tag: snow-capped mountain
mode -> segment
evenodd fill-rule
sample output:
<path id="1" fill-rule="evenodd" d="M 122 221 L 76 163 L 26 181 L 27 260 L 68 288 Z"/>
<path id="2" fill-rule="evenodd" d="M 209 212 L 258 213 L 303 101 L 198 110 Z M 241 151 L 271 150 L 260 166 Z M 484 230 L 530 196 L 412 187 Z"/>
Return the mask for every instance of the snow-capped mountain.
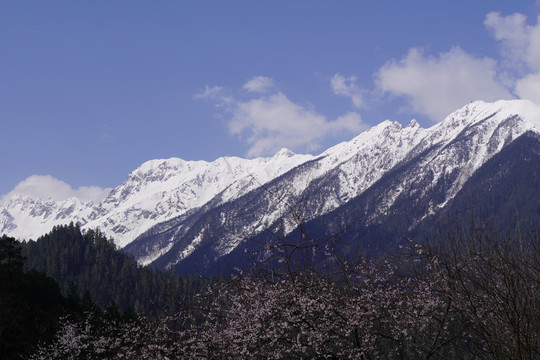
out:
<path id="1" fill-rule="evenodd" d="M 27 239 L 35 239 L 51 230 L 53 226 L 72 222 L 80 224 L 83 229 L 99 227 L 102 232 L 113 239 L 118 246 L 123 247 L 143 232 L 154 225 L 185 213 L 212 200 L 214 205 L 229 200 L 265 183 L 295 166 L 312 158 L 312 155 L 299 155 L 283 148 L 275 155 L 269 158 L 243 159 L 235 157 L 219 158 L 213 162 L 199 161 L 186 161 L 176 158 L 148 161 L 131 173 L 123 184 L 113 189 L 105 199 L 98 204 L 90 202 L 84 203 L 74 197 L 60 202 L 49 198 L 35 198 L 14 194 L 0 206 L 0 234 L 5 233 L 18 238 Z"/>
<path id="2" fill-rule="evenodd" d="M 36 238 L 54 226 L 72 221 L 77 222 L 84 228 L 98 228 L 142 263 L 168 268 L 182 264 L 212 262 L 238 250 L 238 245 L 266 231 L 279 229 L 284 236 L 301 224 L 326 222 L 328 231 L 341 231 L 338 227 L 358 230 L 363 227 L 381 223 L 406 211 L 407 228 L 413 228 L 423 220 L 439 212 L 459 193 L 473 174 L 492 158 L 525 134 L 540 134 L 540 108 L 529 101 L 511 100 L 492 103 L 474 102 L 451 114 L 437 125 L 424 129 L 414 120 L 404 127 L 397 122 L 385 121 L 349 141 L 337 145 L 316 156 L 294 154 L 284 149 L 272 157 L 255 159 L 223 158 L 210 162 L 175 159 L 148 161 L 131 173 L 125 182 L 111 191 L 107 198 L 97 204 L 71 199 L 59 202 L 14 195 L 0 206 L 0 232 L 22 238 Z"/>
<path id="3" fill-rule="evenodd" d="M 353 222 L 367 226 L 380 222 L 406 203 L 405 209 L 414 210 L 415 216 L 409 218 L 407 227 L 412 228 L 423 219 L 435 213 L 455 196 L 475 171 L 506 146 L 527 132 L 540 133 L 540 108 L 527 101 L 474 102 L 450 115 L 442 122 L 428 129 L 423 129 L 413 120 L 406 128 L 395 122 L 386 121 L 364 132 L 352 140 L 330 148 L 318 157 L 304 163 L 270 182 L 263 188 L 257 188 L 218 207 L 197 211 L 187 216 L 157 226 L 133 242 L 126 250 L 145 262 L 153 262 L 160 267 L 171 267 L 181 263 L 199 263 L 221 258 L 232 252 L 242 243 L 267 230 L 280 228 L 285 234 L 304 223 L 320 218 L 331 212 L 337 216 L 326 227 L 335 233 L 351 226 Z"/>
<path id="4" fill-rule="evenodd" d="M 84 223 L 96 207 L 92 201 L 82 202 L 77 198 L 73 197 L 60 201 L 55 200 L 49 197 L 33 197 L 16 193 L 13 194 L 0 205 L 0 234 L 6 234 L 21 239 L 36 239 L 40 236 L 49 232 L 54 226 L 72 222 L 77 223 Z"/>

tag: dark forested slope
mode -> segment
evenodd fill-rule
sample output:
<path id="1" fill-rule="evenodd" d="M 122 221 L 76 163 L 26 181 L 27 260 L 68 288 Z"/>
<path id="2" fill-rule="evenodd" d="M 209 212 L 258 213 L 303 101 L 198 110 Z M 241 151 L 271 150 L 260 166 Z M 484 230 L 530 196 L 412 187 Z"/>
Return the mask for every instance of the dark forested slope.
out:
<path id="1" fill-rule="evenodd" d="M 104 308 L 113 303 L 121 310 L 131 308 L 140 314 L 151 316 L 167 313 L 176 309 L 182 299 L 195 291 L 200 282 L 196 277 L 186 278 L 178 277 L 141 266 L 132 258 L 121 251 L 99 231 L 91 230 L 83 232 L 76 226 L 72 224 L 56 227 L 48 234 L 35 241 L 30 241 L 23 244 L 23 253 L 26 258 L 25 268 L 44 272 L 56 280 L 64 291 L 76 291 L 80 297 L 87 293 L 97 305 Z"/>

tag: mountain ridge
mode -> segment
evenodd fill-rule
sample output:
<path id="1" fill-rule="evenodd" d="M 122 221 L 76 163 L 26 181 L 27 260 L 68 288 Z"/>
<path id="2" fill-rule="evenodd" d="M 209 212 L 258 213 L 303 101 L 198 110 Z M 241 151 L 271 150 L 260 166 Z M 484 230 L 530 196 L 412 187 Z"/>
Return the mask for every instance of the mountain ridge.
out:
<path id="1" fill-rule="evenodd" d="M 99 227 L 107 236 L 114 237 L 117 245 L 123 247 L 148 227 L 203 205 L 219 194 L 226 200 L 228 196 L 243 192 L 280 174 L 299 163 L 311 158 L 311 155 L 298 155 L 284 148 L 272 157 L 249 159 L 230 157 L 219 158 L 212 162 L 202 161 L 186 161 L 178 158 L 149 160 L 129 174 L 125 182 L 112 190 L 104 200 L 97 204 L 91 201 L 83 202 L 74 197 L 57 202 L 51 198 L 36 198 L 18 194 L 14 194 L 0 205 L 0 233 L 6 233 L 19 238 L 37 238 L 51 230 L 53 226 L 74 222 L 80 224 L 83 229 Z M 132 231 L 125 226 L 129 220 L 141 223 Z M 33 231 L 17 230 L 25 228 L 35 229 Z"/>
<path id="2" fill-rule="evenodd" d="M 183 160 L 178 158 L 150 160 L 129 174 L 125 182 L 111 191 L 105 200 L 97 204 L 83 202 L 74 198 L 59 202 L 14 195 L 0 206 L 0 232 L 16 237 L 18 229 L 31 228 L 37 233 L 20 237 L 36 237 L 48 231 L 47 226 L 63 224 L 73 221 L 84 229 L 99 228 L 144 264 L 155 262 L 174 249 L 170 262 L 157 261 L 164 267 L 170 267 L 185 259 L 201 246 L 210 246 L 214 258 L 226 255 L 245 239 L 270 228 L 288 211 L 296 211 L 297 220 L 308 221 L 333 211 L 366 192 L 393 172 L 401 177 L 399 182 L 389 182 L 388 188 L 378 189 L 377 202 L 369 206 L 370 212 L 366 214 L 365 224 L 375 223 L 392 210 L 399 199 L 420 199 L 427 204 L 420 217 L 415 219 L 411 227 L 442 209 L 461 189 L 468 179 L 492 157 L 528 130 L 540 135 L 540 108 L 527 100 L 503 100 L 492 103 L 475 101 L 452 113 L 441 122 L 429 128 L 422 128 L 414 119 L 406 126 L 387 120 L 361 133 L 349 141 L 335 145 L 317 156 L 295 154 L 285 148 L 269 158 L 244 159 L 233 157 L 219 158 L 212 162 Z M 288 233 L 298 226 L 298 221 L 284 221 L 284 232 Z M 407 164 L 411 166 L 409 172 L 398 170 Z M 425 199 L 430 193 L 433 198 Z"/>
<path id="3" fill-rule="evenodd" d="M 378 193 L 365 212 L 365 225 L 375 224 L 380 219 L 390 212 L 395 201 L 404 197 L 426 204 L 418 218 L 414 219 L 415 224 L 438 211 L 456 194 L 470 176 L 494 154 L 520 135 L 529 130 L 539 133 L 536 118 L 528 123 L 514 117 L 514 112 L 505 113 L 508 104 L 504 102 L 495 103 L 496 111 L 485 112 L 491 107 L 480 101 L 448 116 L 449 122 L 456 124 L 449 129 L 442 126 L 432 128 L 419 142 L 417 138 L 400 159 L 393 156 L 385 163 L 384 158 L 375 152 L 375 161 L 364 153 L 355 153 L 353 162 L 342 161 L 320 178 L 313 176 L 323 168 L 321 162 L 333 160 L 326 155 L 303 164 L 283 175 L 281 182 L 276 179 L 269 183 L 265 189 L 255 189 L 247 199 L 240 198 L 224 207 L 211 210 L 202 215 L 199 225 L 190 224 L 191 230 L 183 229 L 183 235 L 179 239 L 169 238 L 169 244 L 175 243 L 176 249 L 172 249 L 167 261 L 157 261 L 158 267 L 171 267 L 186 259 L 186 253 L 192 254 L 197 247 L 207 246 L 205 258 L 219 258 L 227 254 L 247 238 L 251 238 L 264 229 L 268 229 L 288 211 L 298 210 L 294 217 L 307 221 L 339 207 L 349 199 L 339 200 L 351 187 L 344 186 L 360 174 L 366 178 L 365 188 L 372 186 L 385 174 L 409 163 L 415 165 L 401 176 L 405 177 L 389 187 L 377 189 Z M 251 220 L 246 220 L 244 224 L 234 227 L 224 224 L 221 219 L 229 217 L 237 219 L 242 217 L 245 208 L 250 209 Z M 460 123 L 461 113 L 474 113 L 476 106 L 480 106 L 481 113 L 475 121 Z M 371 132 L 403 129 L 397 124 L 385 121 Z M 349 196 L 353 198 L 364 193 L 361 181 L 357 181 L 353 187 L 357 191 Z M 289 219 L 290 226 L 284 221 L 285 233 L 299 225 L 298 221 Z M 369 130 L 354 139 L 349 143 L 359 142 L 369 134 Z M 306 183 L 306 176 L 316 177 L 309 185 L 297 186 Z M 403 138 L 398 136 L 394 138 L 394 144 L 403 144 Z M 372 146 L 369 151 L 377 151 L 377 142 L 371 142 Z M 126 250 L 131 251 L 138 241 L 134 241 Z M 341 171 L 345 167 L 363 171 Z M 228 251 L 224 251 L 223 243 L 231 245 Z M 271 194 L 279 194 L 279 200 L 272 199 Z M 450 132 L 453 136 L 441 136 L 445 131 Z M 287 206 L 277 206 L 281 202 L 286 202 Z M 304 196 L 308 190 L 312 196 Z M 425 199 L 430 194 L 434 199 Z M 383 139 L 388 140 L 388 132 Z M 347 173 L 352 176 L 346 178 Z"/>

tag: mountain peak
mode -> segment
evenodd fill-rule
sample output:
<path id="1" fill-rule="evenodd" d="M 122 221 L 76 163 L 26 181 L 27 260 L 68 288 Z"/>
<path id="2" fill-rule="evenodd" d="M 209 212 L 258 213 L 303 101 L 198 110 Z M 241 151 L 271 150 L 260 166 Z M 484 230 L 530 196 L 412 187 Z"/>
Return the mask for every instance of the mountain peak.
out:
<path id="1" fill-rule="evenodd" d="M 412 128 L 420 127 L 420 126 L 416 120 L 414 119 L 412 119 L 408 125 L 407 127 Z"/>
<path id="2" fill-rule="evenodd" d="M 294 152 L 286 148 L 281 148 L 273 157 L 277 158 L 282 157 L 291 157 L 297 154 L 294 153 Z"/>

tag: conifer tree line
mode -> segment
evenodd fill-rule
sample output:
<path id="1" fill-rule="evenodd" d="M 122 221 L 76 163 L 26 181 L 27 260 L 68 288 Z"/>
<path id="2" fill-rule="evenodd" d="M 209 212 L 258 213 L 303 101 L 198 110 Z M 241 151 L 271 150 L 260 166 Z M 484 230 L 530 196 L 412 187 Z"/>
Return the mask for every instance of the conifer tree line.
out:
<path id="1" fill-rule="evenodd" d="M 77 226 L 72 223 L 68 225 L 54 227 L 52 231 L 37 240 L 23 243 L 22 252 L 25 257 L 25 270 L 33 269 L 46 273 L 57 281 L 63 290 L 82 296 L 90 297 L 101 309 L 114 303 L 122 312 L 129 308 L 137 313 L 155 317 L 174 311 L 178 298 L 194 292 L 196 287 L 200 286 L 200 279 L 196 276 L 181 277 L 156 271 L 140 265 L 132 258 L 116 248 L 112 240 L 108 239 L 98 230 L 88 230 L 84 232 Z"/>
<path id="2" fill-rule="evenodd" d="M 176 310 L 200 288 L 205 280 L 195 276 L 176 276 L 144 267 L 115 247 L 114 243 L 97 230 L 83 231 L 72 223 L 64 226 L 57 226 L 48 234 L 35 241 L 21 242 L 6 236 L 0 237 L 0 359 L 20 359 L 31 354 L 36 348 L 52 341 L 63 320 L 81 323 L 91 317 L 93 325 L 101 329 L 109 321 L 117 325 L 129 322 L 140 321 L 143 317 L 148 324 Z"/>

